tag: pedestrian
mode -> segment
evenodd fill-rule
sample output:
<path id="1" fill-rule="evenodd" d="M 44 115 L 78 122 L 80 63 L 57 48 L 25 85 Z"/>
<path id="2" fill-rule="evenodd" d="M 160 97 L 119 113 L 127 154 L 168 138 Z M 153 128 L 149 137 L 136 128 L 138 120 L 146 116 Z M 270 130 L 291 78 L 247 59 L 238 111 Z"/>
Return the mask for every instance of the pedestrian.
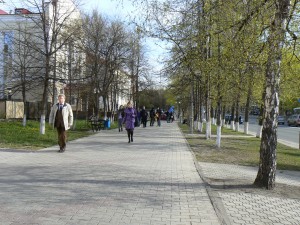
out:
<path id="1" fill-rule="evenodd" d="M 133 107 L 133 105 L 130 101 L 127 103 L 127 107 L 124 111 L 125 114 L 123 119 L 123 123 L 125 123 L 125 128 L 127 131 L 128 139 L 128 143 L 133 142 L 133 134 L 135 121 L 137 116 L 137 112 L 136 111 Z"/>
<path id="2" fill-rule="evenodd" d="M 136 111 L 135 126 L 136 127 L 140 127 L 141 123 L 141 117 L 140 110 L 139 107 L 137 111 Z"/>
<path id="3" fill-rule="evenodd" d="M 58 97 L 58 103 L 52 106 L 51 111 L 49 117 L 49 123 L 54 127 L 57 129 L 58 137 L 58 142 L 60 149 L 58 152 L 62 153 L 66 150 L 66 146 L 67 136 L 66 132 L 73 124 L 73 114 L 72 109 L 70 104 L 66 103 L 65 102 L 65 95 L 63 94 L 59 94 Z"/>
<path id="4" fill-rule="evenodd" d="M 150 126 L 153 126 L 155 121 L 155 111 L 153 107 L 150 111 Z"/>
<path id="5" fill-rule="evenodd" d="M 143 124 L 143 128 L 146 128 L 148 115 L 147 111 L 145 110 L 145 106 L 143 106 L 141 112 L 140 110 L 141 122 Z"/>
<path id="6" fill-rule="evenodd" d="M 123 131 L 123 128 L 122 123 L 123 125 L 124 110 L 123 106 L 122 105 L 119 107 L 118 114 L 118 124 L 119 132 Z"/>
<path id="7" fill-rule="evenodd" d="M 161 116 L 162 112 L 160 108 L 158 107 L 156 111 L 157 126 L 159 126 L 160 128 L 161 124 Z"/>

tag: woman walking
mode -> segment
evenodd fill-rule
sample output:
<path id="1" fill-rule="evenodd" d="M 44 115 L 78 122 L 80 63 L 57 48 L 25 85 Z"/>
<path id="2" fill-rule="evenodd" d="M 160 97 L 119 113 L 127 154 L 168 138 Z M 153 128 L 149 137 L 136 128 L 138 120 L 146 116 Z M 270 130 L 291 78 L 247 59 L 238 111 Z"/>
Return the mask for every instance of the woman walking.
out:
<path id="1" fill-rule="evenodd" d="M 123 123 L 125 123 L 125 127 L 127 131 L 128 139 L 128 143 L 133 142 L 133 137 L 134 125 L 136 117 L 136 111 L 133 107 L 132 103 L 130 102 L 127 103 L 127 107 L 124 111 L 125 114 L 123 119 Z"/>

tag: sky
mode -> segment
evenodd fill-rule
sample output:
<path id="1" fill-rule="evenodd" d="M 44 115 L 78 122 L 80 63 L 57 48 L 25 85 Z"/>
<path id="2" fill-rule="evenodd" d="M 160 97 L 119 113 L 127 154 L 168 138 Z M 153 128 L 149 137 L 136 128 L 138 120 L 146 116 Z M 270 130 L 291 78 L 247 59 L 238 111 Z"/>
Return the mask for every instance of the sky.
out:
<path id="1" fill-rule="evenodd" d="M 97 9 L 106 16 L 113 18 L 118 18 L 125 22 L 129 20 L 127 15 L 132 15 L 139 12 L 138 11 L 129 0 L 80 0 L 82 4 L 81 9 L 86 12 L 90 12 L 94 9 Z M 159 70 L 162 69 L 162 63 L 158 63 L 165 53 L 165 51 L 158 45 L 162 45 L 159 40 L 154 40 L 147 37 L 144 41 L 144 46 L 145 44 L 147 49 L 146 54 L 149 60 L 149 63 L 155 70 L 153 74 L 156 74 L 155 78 L 155 82 L 162 84 L 164 83 L 164 79 L 159 75 L 157 75 Z M 11 5 L 15 5 L 18 7 L 23 0 L 5 0 L 3 1 L 6 3 L 1 3 L 3 0 L 1 0 L 0 1 L 0 9 L 4 10 L 7 12 L 12 9 Z"/>
<path id="2" fill-rule="evenodd" d="M 125 21 L 128 20 L 128 15 L 132 15 L 139 12 L 129 0 L 86 0 L 83 6 L 83 10 L 88 12 L 96 8 L 102 13 L 107 16 L 108 16 L 124 19 Z M 160 47 L 160 45 L 164 46 L 164 44 L 158 40 L 155 40 L 148 38 L 145 41 L 146 47 L 150 65 L 154 68 L 154 73 L 156 74 L 155 79 L 156 82 L 162 85 L 166 84 L 164 80 L 158 73 L 161 68 L 162 70 L 162 64 L 158 62 L 163 58 L 166 51 Z"/>

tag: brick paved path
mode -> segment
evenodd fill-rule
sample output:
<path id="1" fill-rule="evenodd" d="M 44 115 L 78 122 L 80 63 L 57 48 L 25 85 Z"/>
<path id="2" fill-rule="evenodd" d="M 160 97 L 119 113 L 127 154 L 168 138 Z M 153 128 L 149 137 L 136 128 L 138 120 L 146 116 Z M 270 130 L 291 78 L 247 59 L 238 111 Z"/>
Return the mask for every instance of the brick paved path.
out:
<path id="1" fill-rule="evenodd" d="M 217 201 L 224 209 L 223 214 L 227 219 L 227 224 L 240 225 L 300 225 L 300 198 L 289 197 L 289 193 L 284 192 L 292 192 L 297 188 L 299 191 L 300 183 L 300 171 L 277 171 L 276 178 L 276 185 L 280 185 L 283 186 L 283 193 L 276 193 L 276 191 L 271 191 L 253 188 L 248 187 L 253 184 L 257 174 L 258 168 L 252 167 L 233 165 L 199 162 L 199 166 L 201 171 L 202 177 L 206 179 L 212 180 L 212 187 L 209 193 L 214 196 Z M 242 185 L 230 185 L 231 181 L 239 183 Z M 227 185 L 227 189 L 223 187 Z"/>
<path id="2" fill-rule="evenodd" d="M 136 128 L 133 144 L 128 144 L 125 132 L 120 133 L 116 130 L 102 131 L 92 136 L 68 143 L 66 153 L 57 153 L 57 146 L 49 148 L 34 153 L 10 151 L 0 151 L 0 225 L 6 225 L 16 224 L 85 225 L 127 224 L 134 225 L 159 224 L 187 225 L 208 224 L 215 225 L 220 224 L 207 193 L 205 186 L 198 174 L 193 161 L 193 157 L 186 144 L 184 139 L 175 123 L 170 124 L 164 123 L 159 127 Z"/>

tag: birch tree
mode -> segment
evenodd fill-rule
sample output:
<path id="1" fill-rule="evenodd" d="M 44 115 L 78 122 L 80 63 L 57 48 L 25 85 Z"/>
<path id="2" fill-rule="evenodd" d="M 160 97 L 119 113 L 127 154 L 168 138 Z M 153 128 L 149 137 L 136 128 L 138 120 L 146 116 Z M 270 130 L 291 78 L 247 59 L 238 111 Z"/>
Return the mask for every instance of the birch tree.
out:
<path id="1" fill-rule="evenodd" d="M 263 186 L 267 189 L 273 189 L 275 185 L 276 165 L 277 134 L 277 119 L 279 111 L 279 93 L 280 71 L 280 65 L 282 57 L 282 49 L 285 41 L 286 23 L 289 16 L 290 4 L 290 0 L 274 0 L 275 13 L 270 25 L 268 40 L 267 41 L 269 50 L 265 75 L 266 76 L 265 83 L 264 101 L 262 138 L 260 148 L 260 160 L 258 173 L 254 183 L 259 186 Z"/>

